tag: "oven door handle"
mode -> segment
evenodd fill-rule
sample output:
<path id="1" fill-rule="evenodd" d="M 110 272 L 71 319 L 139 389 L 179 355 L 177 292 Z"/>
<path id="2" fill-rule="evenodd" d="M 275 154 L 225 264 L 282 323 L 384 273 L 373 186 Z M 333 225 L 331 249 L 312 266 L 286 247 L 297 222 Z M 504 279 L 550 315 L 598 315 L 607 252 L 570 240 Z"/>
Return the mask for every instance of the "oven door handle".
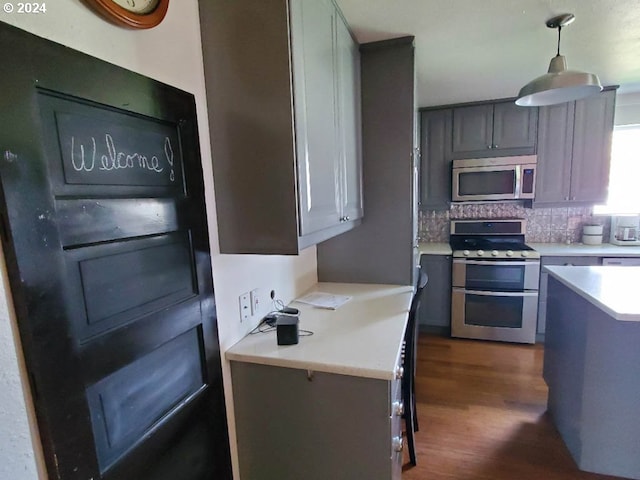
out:
<path id="1" fill-rule="evenodd" d="M 457 288 L 453 287 L 453 292 L 459 292 L 465 294 L 485 296 L 504 297 L 531 297 L 538 296 L 538 291 L 513 292 L 509 292 L 503 291 L 499 292 L 493 291 L 484 291 L 470 290 L 462 288 Z"/>
<path id="2" fill-rule="evenodd" d="M 495 266 L 532 266 L 537 264 L 541 264 L 539 260 L 513 261 L 482 260 L 457 259 L 453 259 L 453 263 L 465 264 L 470 265 Z"/>

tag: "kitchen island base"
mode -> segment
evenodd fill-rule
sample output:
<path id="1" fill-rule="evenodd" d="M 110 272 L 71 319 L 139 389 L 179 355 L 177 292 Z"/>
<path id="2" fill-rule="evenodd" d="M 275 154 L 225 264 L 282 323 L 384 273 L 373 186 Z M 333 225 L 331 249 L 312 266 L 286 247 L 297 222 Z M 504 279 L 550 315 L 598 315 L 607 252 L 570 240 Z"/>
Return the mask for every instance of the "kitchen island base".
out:
<path id="1" fill-rule="evenodd" d="M 558 430 L 579 468 L 586 471 L 640 480 L 640 322 L 618 320 L 562 282 L 550 275 L 544 365 L 544 378 L 549 388 L 548 409 Z M 586 267 L 552 267 L 557 268 L 590 268 Z"/>
<path id="2" fill-rule="evenodd" d="M 370 480 L 399 480 L 401 475 L 402 452 L 396 450 L 393 439 L 401 438 L 400 416 L 394 414 L 391 400 L 400 401 L 399 381 L 391 381 L 232 361 L 231 365 L 238 451 L 241 478 L 255 480 L 328 480 L 351 480 L 359 478 Z"/>

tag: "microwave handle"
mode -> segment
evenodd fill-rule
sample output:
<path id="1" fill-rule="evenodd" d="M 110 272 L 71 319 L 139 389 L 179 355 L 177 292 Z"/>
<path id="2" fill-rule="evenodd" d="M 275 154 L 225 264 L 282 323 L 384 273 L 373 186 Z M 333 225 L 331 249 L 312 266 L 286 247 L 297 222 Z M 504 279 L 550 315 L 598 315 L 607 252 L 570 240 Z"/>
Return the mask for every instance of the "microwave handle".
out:
<path id="1" fill-rule="evenodd" d="M 522 166 L 520 165 L 516 165 L 515 168 L 515 193 L 514 197 L 518 200 L 521 196 L 522 178 Z"/>

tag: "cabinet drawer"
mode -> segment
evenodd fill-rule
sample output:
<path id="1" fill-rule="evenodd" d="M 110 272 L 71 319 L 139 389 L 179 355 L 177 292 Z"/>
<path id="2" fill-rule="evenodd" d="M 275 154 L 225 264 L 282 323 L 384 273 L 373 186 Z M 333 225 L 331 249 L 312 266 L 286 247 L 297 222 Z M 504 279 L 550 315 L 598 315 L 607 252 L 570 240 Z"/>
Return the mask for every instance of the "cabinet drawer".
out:
<path id="1" fill-rule="evenodd" d="M 601 265 L 601 258 L 594 256 L 566 256 L 562 257 L 541 257 L 541 266 L 553 265 L 560 266 L 590 266 Z"/>

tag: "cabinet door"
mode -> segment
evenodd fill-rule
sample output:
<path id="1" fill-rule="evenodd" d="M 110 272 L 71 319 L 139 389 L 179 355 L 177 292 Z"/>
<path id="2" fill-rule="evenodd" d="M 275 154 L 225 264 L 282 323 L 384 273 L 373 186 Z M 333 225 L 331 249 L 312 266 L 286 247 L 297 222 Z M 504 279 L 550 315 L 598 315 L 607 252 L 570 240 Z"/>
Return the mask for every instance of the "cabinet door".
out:
<path id="1" fill-rule="evenodd" d="M 419 324 L 431 326 L 446 327 L 450 327 L 451 307 L 451 256 L 447 255 L 422 255 L 421 262 L 421 266 L 428 276 L 428 281 L 427 285 L 423 291 L 419 314 Z"/>
<path id="2" fill-rule="evenodd" d="M 494 104 L 493 127 L 493 148 L 496 154 L 503 156 L 512 155 L 521 155 L 534 154 L 536 150 L 536 140 L 538 109 L 534 108 L 517 106 L 513 101 Z"/>
<path id="3" fill-rule="evenodd" d="M 421 206 L 425 208 L 440 210 L 445 210 L 449 208 L 451 197 L 451 134 L 452 110 L 447 110 L 422 111 L 420 120 L 421 138 L 420 194 Z"/>
<path id="4" fill-rule="evenodd" d="M 342 217 L 351 220 L 355 220 L 363 216 L 362 182 L 360 91 L 360 57 L 358 45 L 352 38 L 348 29 L 340 16 L 336 19 L 337 35 L 336 41 L 337 62 L 339 135 L 340 147 L 341 171 L 340 193 Z"/>
<path id="5" fill-rule="evenodd" d="M 570 200 L 578 202 L 606 202 L 609 175 L 611 148 L 611 139 L 613 127 L 615 100 L 616 90 L 610 90 L 575 102 L 575 117 L 573 143 L 573 156 L 571 178 Z"/>
<path id="6" fill-rule="evenodd" d="M 492 138 L 493 104 L 466 107 L 461 107 L 453 109 L 453 142 L 452 147 L 454 159 L 464 158 L 485 157 L 493 155 L 492 150 Z"/>
<path id="7" fill-rule="evenodd" d="M 242 479 L 254 480 L 293 479 L 315 480 L 346 479 L 389 480 L 399 478 L 393 475 L 394 460 L 403 457 L 392 452 L 391 440 L 392 418 L 389 381 L 369 378 L 255 364 L 233 361 L 231 365 L 240 475 Z M 256 409 L 256 401 L 261 403 Z"/>
<path id="8" fill-rule="evenodd" d="M 337 224 L 340 218 L 339 191 L 339 166 L 336 115 L 335 52 L 335 8 L 330 0 L 292 0 L 291 5 L 292 52 L 297 156 L 299 208 L 300 214 L 300 235 L 306 235 Z"/>
<path id="9" fill-rule="evenodd" d="M 537 148 L 538 154 L 535 203 L 561 203 L 569 200 L 569 187 L 570 183 L 573 136 L 574 102 L 569 102 L 551 106 L 541 107 L 539 111 L 538 142 Z"/>

